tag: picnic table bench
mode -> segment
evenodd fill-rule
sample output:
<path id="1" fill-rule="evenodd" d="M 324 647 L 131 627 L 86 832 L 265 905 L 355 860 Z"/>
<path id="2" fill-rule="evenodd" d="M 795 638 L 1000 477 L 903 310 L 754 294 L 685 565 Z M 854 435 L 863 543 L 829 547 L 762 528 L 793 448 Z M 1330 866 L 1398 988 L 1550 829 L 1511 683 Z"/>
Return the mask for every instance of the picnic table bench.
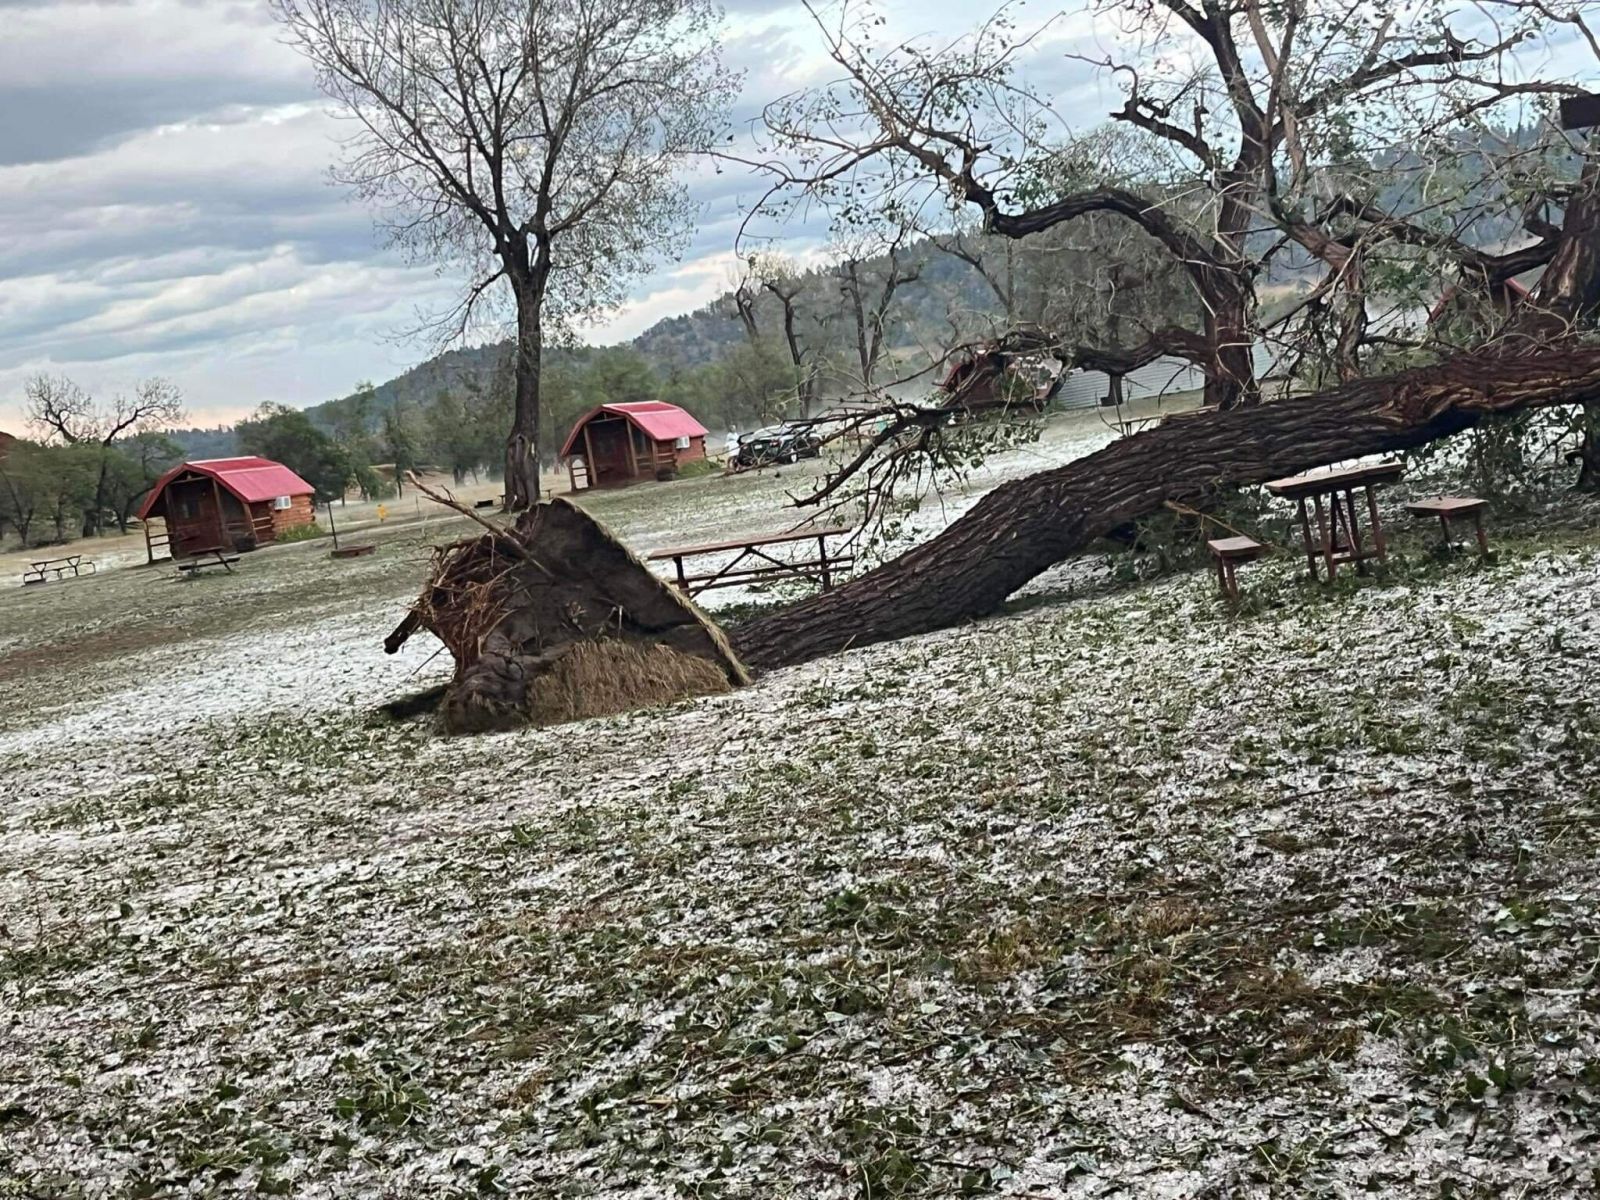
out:
<path id="1" fill-rule="evenodd" d="M 1216 562 L 1219 585 L 1225 597 L 1237 604 L 1240 598 L 1236 575 L 1237 565 L 1258 559 L 1268 551 L 1265 545 L 1247 536 L 1234 536 L 1207 541 L 1207 547 Z"/>
<path id="2" fill-rule="evenodd" d="M 22 585 L 39 584 L 46 582 L 46 574 L 52 574 L 58 582 L 69 573 L 75 578 L 85 572 L 93 574 L 96 569 L 94 562 L 86 559 L 81 555 L 70 555 L 62 557 L 31 562 L 22 575 Z"/>
<path id="3" fill-rule="evenodd" d="M 649 561 L 673 561 L 675 569 L 675 583 L 686 595 L 693 596 L 711 588 L 735 586 L 781 578 L 798 578 L 820 582 L 824 591 L 832 587 L 834 571 L 854 565 L 854 554 L 828 551 L 827 539 L 852 533 L 852 526 L 751 535 L 722 542 L 666 548 L 648 554 Z M 767 552 L 766 547 L 810 541 L 817 541 L 816 558 L 797 560 L 778 558 Z M 731 560 L 717 569 L 691 575 L 684 565 L 686 559 L 738 551 Z"/>
<path id="4" fill-rule="evenodd" d="M 1451 548 L 1450 523 L 1452 519 L 1470 519 L 1473 523 L 1476 537 L 1482 556 L 1487 557 L 1489 552 L 1486 534 L 1483 524 L 1483 514 L 1489 505 L 1486 500 L 1475 497 L 1441 496 L 1416 500 L 1405 504 L 1406 511 L 1416 517 L 1437 517 L 1441 524 L 1446 552 Z"/>
<path id="5" fill-rule="evenodd" d="M 233 564 L 239 562 L 239 554 L 221 546 L 191 550 L 187 558 L 176 562 L 178 571 L 191 577 L 203 569 L 220 565 L 229 573 L 233 573 Z"/>
<path id="6" fill-rule="evenodd" d="M 1337 564 L 1354 563 L 1358 572 L 1364 572 L 1367 559 L 1386 560 L 1387 546 L 1374 494 L 1375 487 L 1401 479 L 1405 466 L 1399 461 L 1387 461 L 1362 467 L 1311 472 L 1265 483 L 1266 490 L 1276 496 L 1296 500 L 1309 572 L 1314 580 L 1320 578 L 1317 565 L 1319 558 L 1326 564 L 1329 582 L 1333 581 Z M 1364 547 L 1354 493 L 1363 490 L 1371 527 L 1371 545 Z M 1313 539 L 1307 501 L 1313 502 L 1318 536 Z M 1325 512 L 1324 497 L 1329 501 Z"/>

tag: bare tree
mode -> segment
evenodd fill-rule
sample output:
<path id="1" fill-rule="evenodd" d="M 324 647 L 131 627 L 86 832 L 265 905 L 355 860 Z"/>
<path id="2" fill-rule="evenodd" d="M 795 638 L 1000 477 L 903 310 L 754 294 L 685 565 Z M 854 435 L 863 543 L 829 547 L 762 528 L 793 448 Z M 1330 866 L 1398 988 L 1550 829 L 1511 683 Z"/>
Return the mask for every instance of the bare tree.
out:
<path id="1" fill-rule="evenodd" d="M 481 305 L 493 305 L 502 279 L 510 290 L 516 325 L 515 412 L 506 445 L 505 500 L 507 509 L 527 508 L 539 497 L 540 377 L 548 325 L 603 310 L 621 300 L 623 285 L 687 236 L 694 210 L 674 173 L 686 156 L 707 149 L 740 82 L 720 65 L 717 44 L 718 12 L 708 0 L 272 0 L 293 44 L 314 64 L 321 87 L 355 124 L 337 178 L 378 207 L 392 240 L 425 261 L 465 264 L 471 281 L 446 325 L 453 334 L 474 329 Z"/>
<path id="2" fill-rule="evenodd" d="M 57 438 L 67 445 L 93 445 L 100 449 L 97 481 L 92 505 L 83 515 L 82 537 L 99 533 L 107 500 L 113 442 L 168 428 L 184 417 L 181 393 L 173 382 L 155 377 L 139 382 L 131 396 L 120 393 L 103 404 L 67 377 L 39 374 L 25 383 L 25 411 L 28 422 L 45 438 Z"/>
<path id="3" fill-rule="evenodd" d="M 920 280 L 921 268 L 907 244 L 913 233 L 909 225 L 898 221 L 883 235 L 866 234 L 842 238 L 837 246 L 841 253 L 833 270 L 847 304 L 853 327 L 859 387 L 866 392 L 873 392 L 875 371 L 886 348 L 887 316 L 900 287 Z"/>

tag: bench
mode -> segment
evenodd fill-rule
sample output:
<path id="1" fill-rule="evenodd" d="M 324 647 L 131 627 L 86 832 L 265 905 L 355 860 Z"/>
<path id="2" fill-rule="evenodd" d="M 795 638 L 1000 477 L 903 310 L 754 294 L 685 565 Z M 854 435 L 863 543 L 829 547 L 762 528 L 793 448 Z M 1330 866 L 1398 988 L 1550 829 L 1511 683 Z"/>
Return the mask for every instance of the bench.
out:
<path id="1" fill-rule="evenodd" d="M 1437 517 L 1441 525 L 1446 551 L 1451 547 L 1450 524 L 1452 519 L 1471 518 L 1481 555 L 1487 557 L 1489 553 L 1482 517 L 1489 503 L 1481 498 L 1440 496 L 1428 498 L 1406 503 L 1404 507 L 1409 514 L 1419 517 Z"/>
<path id="2" fill-rule="evenodd" d="M 712 588 L 738 586 L 783 578 L 796 578 L 819 582 L 824 591 L 831 589 L 835 572 L 853 566 L 854 554 L 829 552 L 827 539 L 852 533 L 854 528 L 846 526 L 829 528 L 754 535 L 723 542 L 661 549 L 647 555 L 649 561 L 673 561 L 675 569 L 674 583 L 689 597 Z M 816 559 L 787 560 L 767 554 L 766 547 L 814 540 L 818 543 Z M 689 575 L 684 559 L 736 552 L 736 556 L 719 568 Z"/>
<path id="3" fill-rule="evenodd" d="M 70 555 L 65 557 L 35 561 L 22 574 L 22 582 L 23 586 L 46 583 L 46 574 L 53 574 L 55 580 L 60 582 L 69 572 L 74 578 L 84 573 L 94 574 L 96 569 L 94 561 L 85 559 L 80 555 Z"/>
<path id="4" fill-rule="evenodd" d="M 201 570 L 210 567 L 221 566 L 229 573 L 233 573 L 233 564 L 239 561 L 238 553 L 229 553 L 222 547 L 193 550 L 188 558 L 176 562 L 177 569 L 181 574 L 191 578 Z"/>
<path id="5" fill-rule="evenodd" d="M 1216 562 L 1219 585 L 1223 593 L 1230 601 L 1237 603 L 1240 597 L 1235 573 L 1237 565 L 1256 560 L 1266 553 L 1266 546 L 1248 537 L 1235 536 L 1227 538 L 1208 540 L 1207 547 Z"/>

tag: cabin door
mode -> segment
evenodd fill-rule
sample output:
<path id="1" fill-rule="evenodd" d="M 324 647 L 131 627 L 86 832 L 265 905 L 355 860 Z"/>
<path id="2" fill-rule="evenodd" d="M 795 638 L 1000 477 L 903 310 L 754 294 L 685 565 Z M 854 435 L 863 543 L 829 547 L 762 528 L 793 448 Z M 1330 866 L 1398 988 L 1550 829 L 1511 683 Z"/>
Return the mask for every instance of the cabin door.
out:
<path id="1" fill-rule="evenodd" d="M 628 436 L 630 425 L 625 419 L 591 421 L 586 431 L 586 439 L 595 461 L 590 465 L 593 486 L 614 485 L 632 480 L 633 472 L 630 463 Z"/>

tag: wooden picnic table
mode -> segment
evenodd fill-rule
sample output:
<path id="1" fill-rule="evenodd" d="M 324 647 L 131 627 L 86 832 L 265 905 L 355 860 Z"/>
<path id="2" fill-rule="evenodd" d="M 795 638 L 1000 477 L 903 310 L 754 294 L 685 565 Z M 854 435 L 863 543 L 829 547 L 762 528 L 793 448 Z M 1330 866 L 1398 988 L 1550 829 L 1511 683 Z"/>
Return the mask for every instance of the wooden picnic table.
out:
<path id="1" fill-rule="evenodd" d="M 1338 563 L 1354 563 L 1358 572 L 1364 572 L 1367 559 L 1385 560 L 1387 548 L 1374 493 L 1376 487 L 1401 479 L 1405 466 L 1397 461 L 1386 461 L 1362 467 L 1316 471 L 1265 483 L 1266 488 L 1271 494 L 1296 501 L 1308 568 L 1313 579 L 1320 579 L 1317 566 L 1319 558 L 1326 564 L 1329 582 L 1334 578 Z M 1371 533 L 1371 545 L 1363 545 L 1361 523 L 1354 497 L 1357 490 L 1364 492 Z M 1317 532 L 1314 540 L 1311 527 L 1311 514 L 1314 510 Z"/>
<path id="2" fill-rule="evenodd" d="M 855 560 L 852 554 L 828 553 L 827 538 L 853 533 L 853 526 L 749 535 L 727 541 L 658 549 L 647 556 L 650 561 L 670 560 L 674 563 L 676 584 L 686 595 L 693 596 L 711 588 L 733 586 L 780 578 L 797 578 L 819 581 L 823 590 L 831 589 L 834 570 L 851 566 Z M 817 541 L 817 558 L 801 560 L 786 560 L 767 553 L 764 547 L 810 541 Z M 684 559 L 738 551 L 736 556 L 716 570 L 692 575 L 685 568 Z"/>
<path id="3" fill-rule="evenodd" d="M 22 581 L 24 585 L 44 583 L 46 574 L 52 572 L 57 582 L 69 573 L 76 578 L 85 571 L 91 574 L 95 573 L 96 568 L 93 560 L 85 560 L 82 555 L 71 555 L 63 557 L 30 562 L 28 569 L 23 572 Z"/>

